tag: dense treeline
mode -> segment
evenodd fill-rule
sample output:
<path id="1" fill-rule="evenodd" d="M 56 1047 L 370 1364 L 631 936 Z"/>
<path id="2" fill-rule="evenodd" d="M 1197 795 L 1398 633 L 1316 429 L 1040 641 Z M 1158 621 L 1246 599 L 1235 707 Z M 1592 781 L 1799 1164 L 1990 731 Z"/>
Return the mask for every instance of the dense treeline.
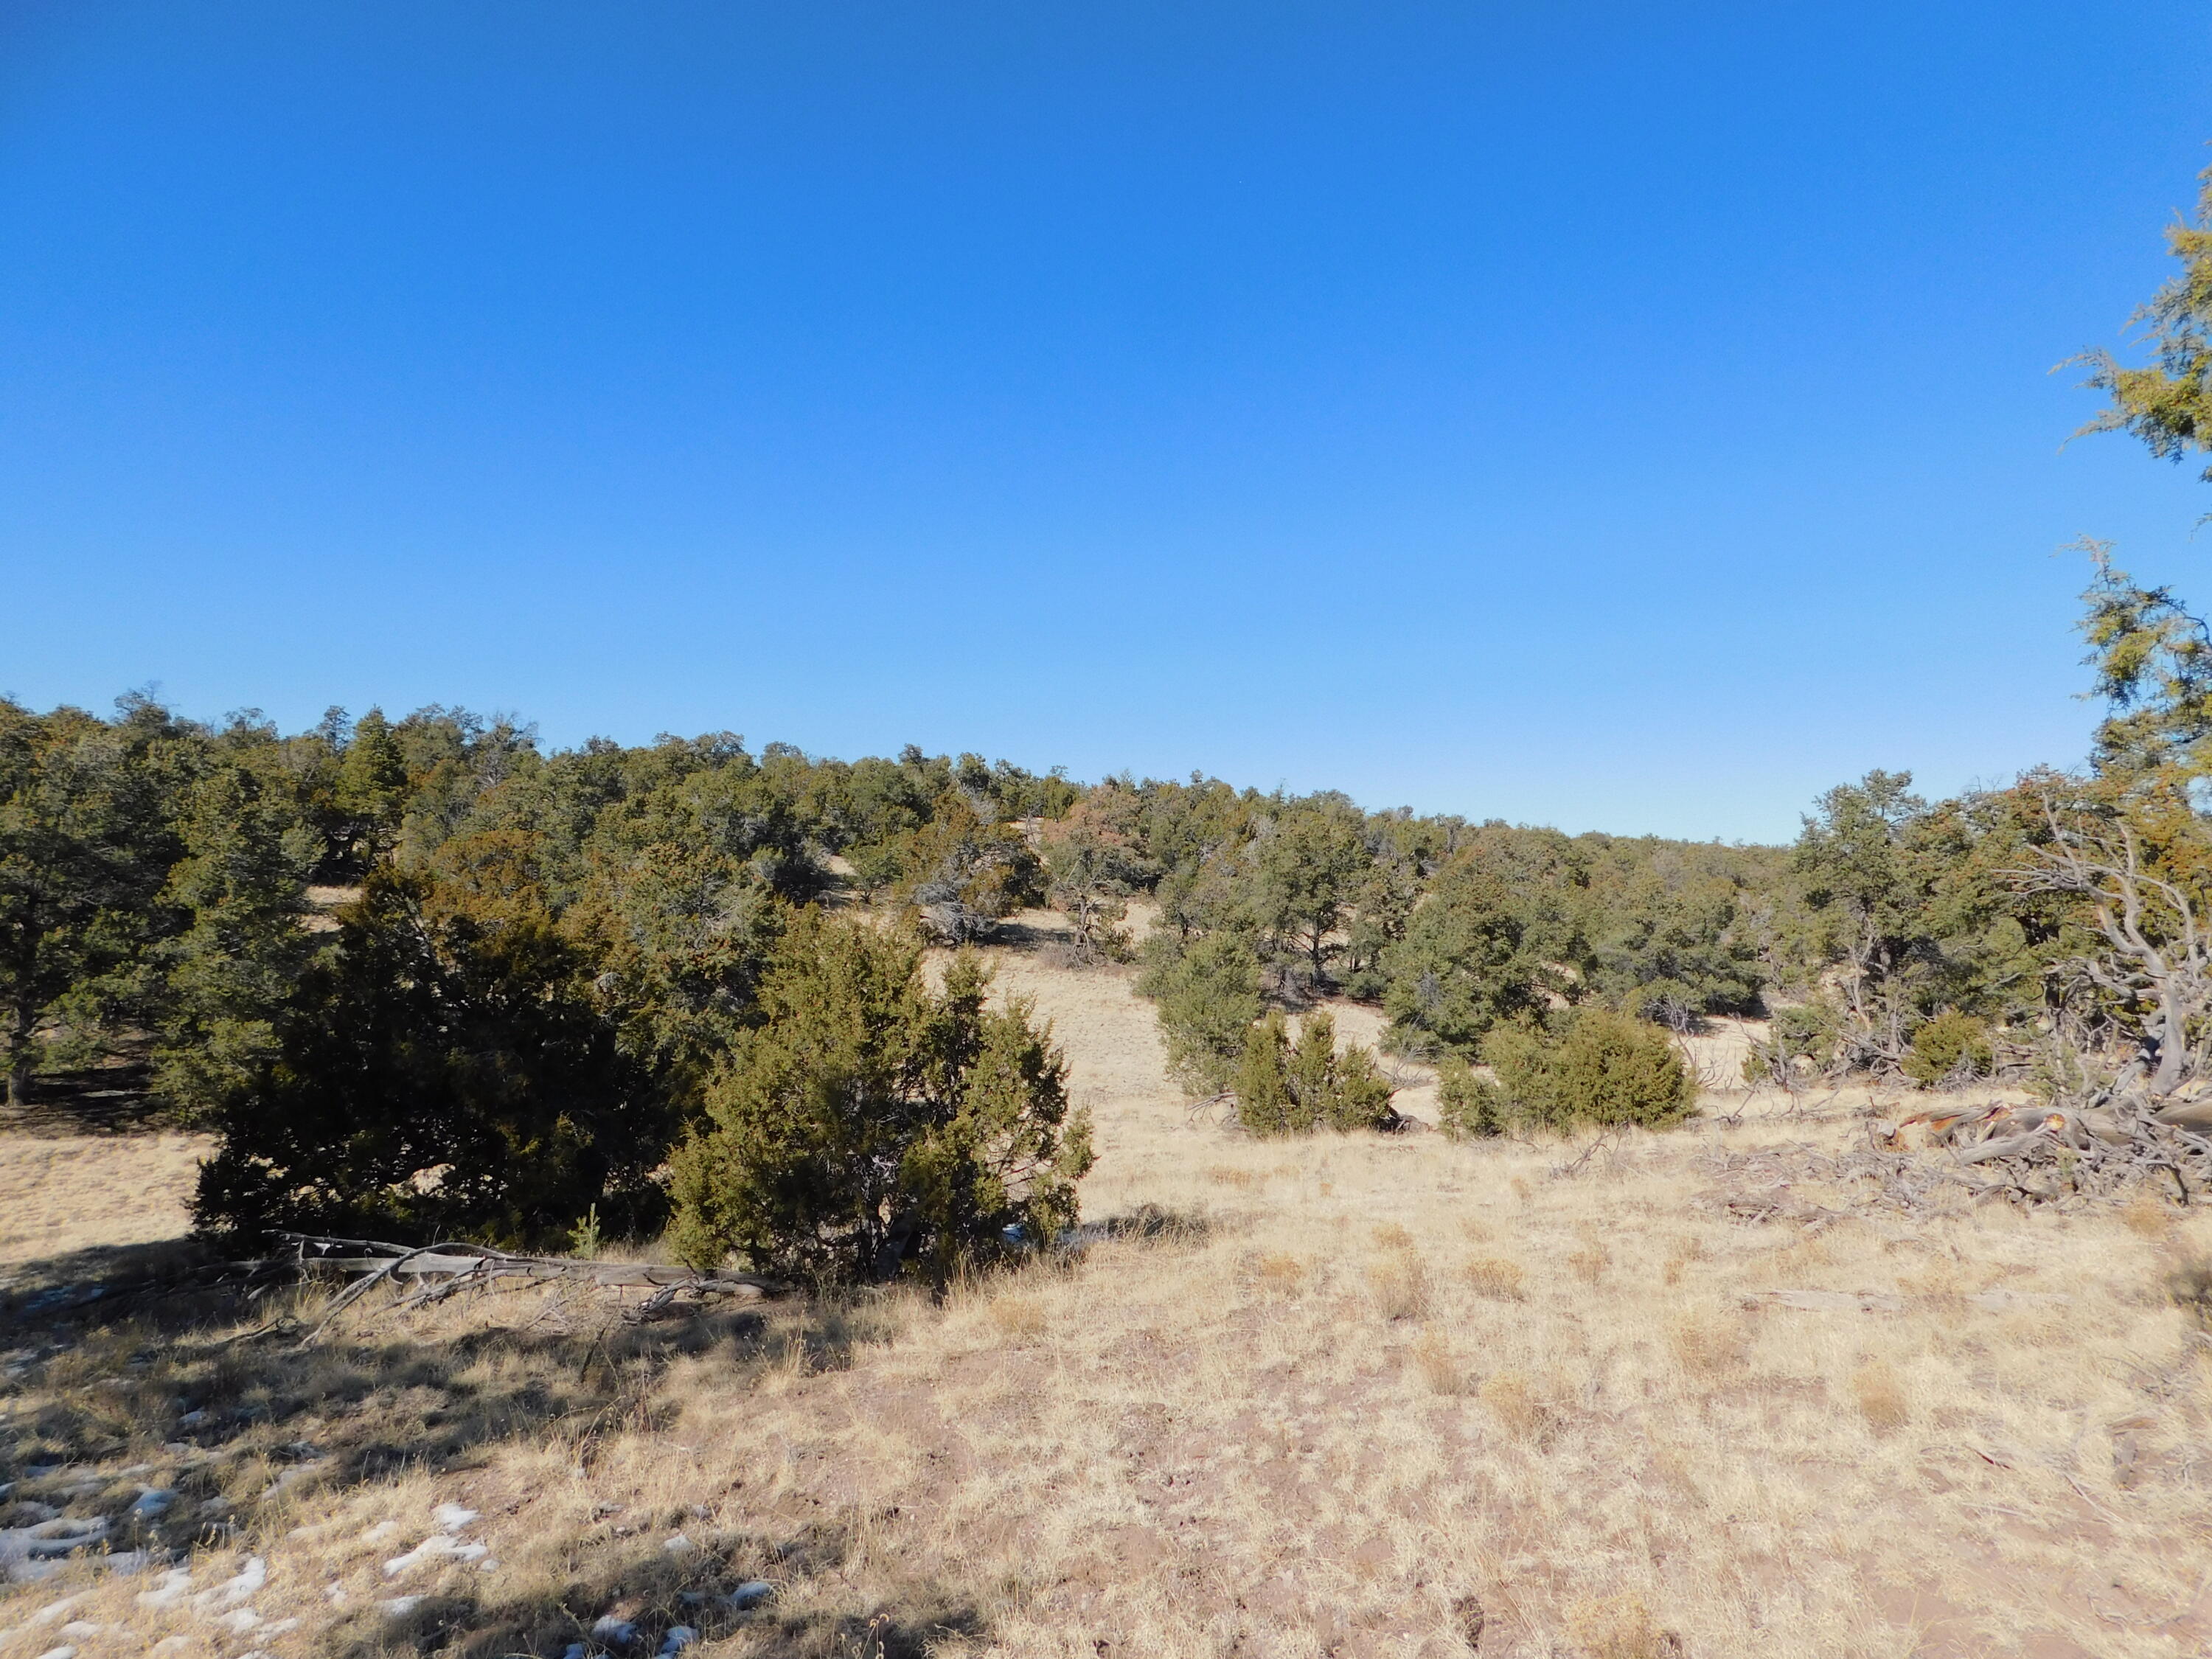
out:
<path id="1" fill-rule="evenodd" d="M 872 901 L 948 944 L 975 940 L 1017 908 L 1048 901 L 1070 915 L 1079 960 L 1140 959 L 1176 1065 L 1195 1091 L 1245 1085 L 1255 1127 L 1389 1119 L 1365 1058 L 1347 1056 L 1354 1083 L 1297 1083 L 1279 1013 L 1342 994 L 1382 1008 L 1392 1050 L 1429 1060 L 1492 1058 L 1498 1035 L 1565 1031 L 1565 1011 L 1594 1005 L 1682 1031 L 1705 1017 L 1784 1008 L 1776 1064 L 1908 1066 L 1917 1031 L 1948 1012 L 2008 1028 L 2046 1013 L 2057 933 L 2003 878 L 2033 823 L 2005 796 L 1928 805 L 1882 773 L 1824 797 L 1796 850 L 1592 836 L 1359 808 L 1343 795 L 1243 792 L 1217 780 L 1074 781 L 969 756 L 822 760 L 777 744 L 756 755 L 730 734 L 544 753 L 526 728 L 434 707 L 392 722 L 377 710 L 288 736 L 252 715 L 206 726 L 137 697 L 108 718 L 0 704 L 5 865 L 0 915 L 11 1099 L 105 1048 L 143 1048 L 160 1099 L 223 1136 L 201 1194 L 210 1223 L 538 1237 L 595 1206 L 611 1225 L 651 1226 L 666 1201 L 664 1164 L 759 1033 L 762 981 L 796 918 L 830 899 Z M 1142 896 L 1156 908 L 1148 939 L 1133 945 L 1127 906 Z"/>
<path id="2" fill-rule="evenodd" d="M 776 744 L 755 755 L 731 734 L 544 753 L 526 727 L 435 707 L 392 721 L 377 709 L 287 735 L 253 714 L 204 726 L 140 697 L 108 717 L 0 703 L 0 969 L 11 1101 L 104 1052 L 142 1055 L 161 1103 L 221 1136 L 199 1194 L 210 1225 L 544 1238 L 591 1212 L 615 1228 L 656 1226 L 667 1209 L 671 1152 L 694 1139 L 732 1168 L 714 1113 L 775 1042 L 762 989 L 799 917 L 862 901 L 945 944 L 979 939 L 1018 908 L 1049 902 L 1070 915 L 1079 961 L 1127 959 L 1133 898 L 1158 906 L 1142 970 L 1182 1068 L 1198 1084 L 1261 1076 L 1279 1044 L 1282 1079 L 1262 1127 L 1391 1121 L 1387 1091 L 1364 1056 L 1346 1056 L 1341 1078 L 1267 1014 L 1341 993 L 1387 1007 L 1395 1045 L 1410 1054 L 1470 1053 L 1499 1022 L 1540 1023 L 1551 1001 L 1589 997 L 1680 1026 L 1708 1012 L 1755 1011 L 1799 908 L 1781 852 L 1551 832 L 1359 809 L 1341 795 L 1261 794 L 1212 780 L 1076 782 L 972 756 L 821 760 Z M 775 1255 L 755 1230 L 709 1223 L 702 1197 L 687 1231 Z M 1042 1085 L 1027 1091 L 1035 1127 L 1066 1115 Z M 903 1143 L 872 1152 L 878 1181 L 914 1151 Z"/>
<path id="3" fill-rule="evenodd" d="M 656 1225 L 666 1202 L 660 1169 L 760 1016 L 759 985 L 793 918 L 840 883 L 833 861 L 949 939 L 964 940 L 1044 893 L 1044 866 L 1018 824 L 1066 811 L 1079 793 L 1066 781 L 968 757 L 815 762 L 781 744 L 755 757 L 732 735 L 544 754 L 527 729 L 437 707 L 391 722 L 379 710 L 289 736 L 251 714 L 211 727 L 134 697 L 111 719 L 0 702 L 0 994 L 11 1104 L 23 1104 L 39 1073 L 82 1066 L 105 1050 L 143 1051 L 159 1099 L 222 1137 L 199 1191 L 204 1221 L 255 1231 L 293 1226 L 539 1239 L 592 1211 L 615 1226 Z"/>

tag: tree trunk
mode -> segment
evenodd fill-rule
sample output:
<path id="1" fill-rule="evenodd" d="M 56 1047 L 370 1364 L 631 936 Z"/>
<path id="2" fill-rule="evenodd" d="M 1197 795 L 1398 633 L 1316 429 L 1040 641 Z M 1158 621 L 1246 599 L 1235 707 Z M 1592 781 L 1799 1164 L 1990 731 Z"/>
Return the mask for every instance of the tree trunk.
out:
<path id="1" fill-rule="evenodd" d="M 10 1034 L 7 1048 L 6 1087 L 7 1106 L 19 1109 L 28 1105 L 33 1059 L 33 1053 L 28 1032 L 19 1024 L 16 1030 Z"/>
<path id="2" fill-rule="evenodd" d="M 2161 988 L 2160 1013 L 2157 1031 L 2158 1066 L 2148 1086 L 2154 1097 L 2171 1093 L 2180 1083 L 2187 1054 L 2184 1018 L 2172 988 Z"/>

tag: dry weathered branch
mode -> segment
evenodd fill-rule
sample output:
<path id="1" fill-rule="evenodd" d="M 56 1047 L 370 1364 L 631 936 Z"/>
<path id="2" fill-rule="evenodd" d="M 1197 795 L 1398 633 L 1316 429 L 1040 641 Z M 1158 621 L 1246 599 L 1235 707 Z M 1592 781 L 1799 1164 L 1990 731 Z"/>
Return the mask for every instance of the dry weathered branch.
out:
<path id="1" fill-rule="evenodd" d="M 704 1273 L 653 1264 L 518 1255 L 455 1241 L 412 1248 L 379 1241 L 353 1240 L 288 1234 L 279 1236 L 294 1249 L 301 1273 L 329 1273 L 362 1275 L 335 1296 L 301 1345 L 313 1341 L 342 1312 L 375 1285 L 400 1279 L 435 1280 L 402 1302 L 403 1308 L 441 1299 L 464 1289 L 487 1288 L 498 1282 L 529 1283 L 580 1282 L 608 1288 L 644 1287 L 654 1291 L 629 1317 L 660 1317 L 685 1299 L 696 1303 L 720 1300 L 754 1301 L 784 1293 L 789 1287 L 775 1280 L 740 1273 Z"/>

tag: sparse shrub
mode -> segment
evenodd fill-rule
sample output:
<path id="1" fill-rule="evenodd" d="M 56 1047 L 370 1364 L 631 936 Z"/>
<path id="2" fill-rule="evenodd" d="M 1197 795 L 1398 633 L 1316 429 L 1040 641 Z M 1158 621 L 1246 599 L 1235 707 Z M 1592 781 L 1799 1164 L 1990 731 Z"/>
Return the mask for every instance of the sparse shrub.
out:
<path id="1" fill-rule="evenodd" d="M 1271 1253 L 1261 1257 L 1253 1268 L 1254 1279 L 1262 1291 L 1271 1294 L 1292 1295 L 1301 1287 L 1306 1274 L 1305 1266 L 1296 1257 L 1284 1253 Z"/>
<path id="2" fill-rule="evenodd" d="M 1854 1375 L 1851 1382 L 1852 1394 L 1863 1417 L 1877 1433 L 1888 1433 L 1904 1425 L 1910 1418 L 1910 1404 L 1904 1383 L 1887 1362 L 1876 1359 L 1863 1364 Z"/>
<path id="3" fill-rule="evenodd" d="M 1043 1304 L 1034 1296 L 1005 1295 L 990 1303 L 988 1313 L 992 1323 L 1008 1338 L 1018 1343 L 1034 1341 L 1045 1334 L 1049 1323 Z"/>
<path id="4" fill-rule="evenodd" d="M 967 799 L 956 796 L 941 802 L 936 816 L 908 837 L 899 853 L 900 895 L 938 939 L 955 945 L 989 936 L 998 921 L 1025 905 L 1040 902 L 1045 895 L 1044 867 L 1019 830 L 1009 823 L 988 822 Z"/>
<path id="5" fill-rule="evenodd" d="M 1134 793 L 1110 781 L 1060 819 L 1044 825 L 1040 847 L 1048 878 L 1047 901 L 1069 916 L 1074 938 L 1073 954 L 1078 964 L 1127 961 L 1131 954 L 1130 935 L 1123 927 L 1127 897 L 1142 885 L 1158 880 L 1161 870 L 1144 856 L 1136 838 Z"/>
<path id="6" fill-rule="evenodd" d="M 878 891 L 895 885 L 899 880 L 904 866 L 902 845 L 896 842 L 855 844 L 848 847 L 843 855 L 853 873 L 852 878 L 864 902 L 872 902 Z"/>
<path id="7" fill-rule="evenodd" d="M 1305 1017 L 1296 1044 L 1291 1044 L 1282 1013 L 1271 1010 L 1266 1018 L 1246 1033 L 1244 1052 L 1233 1080 L 1240 1121 L 1249 1133 L 1266 1135 L 1310 1132 L 1327 1127 L 1346 1131 L 1392 1128 L 1398 1120 L 1389 1103 L 1392 1089 L 1377 1072 L 1370 1052 L 1357 1046 L 1337 1054 L 1333 1018 L 1323 1010 Z"/>
<path id="8" fill-rule="evenodd" d="M 1462 1269 L 1471 1290 L 1477 1295 L 1490 1299 L 1519 1302 L 1524 1298 L 1525 1272 L 1518 1264 L 1498 1258 L 1470 1258 Z"/>
<path id="9" fill-rule="evenodd" d="M 1432 1327 L 1425 1330 L 1412 1349 L 1411 1357 L 1416 1374 L 1431 1391 L 1440 1395 L 1456 1396 L 1470 1392 L 1472 1376 L 1446 1335 Z"/>
<path id="10" fill-rule="evenodd" d="M 1516 1439 L 1540 1443 L 1556 1425 L 1556 1417 L 1528 1377 L 1516 1371 L 1504 1371 L 1492 1375 L 1483 1382 L 1479 1393 L 1482 1402 L 1505 1431 Z"/>
<path id="11" fill-rule="evenodd" d="M 1994 1056 L 1988 1028 L 1983 1021 L 1954 1009 L 1940 1013 L 1920 1024 L 1915 1031 L 1901 1069 L 1922 1087 L 1929 1087 L 1949 1079 L 1986 1075 L 1993 1066 Z"/>
<path id="12" fill-rule="evenodd" d="M 1420 1317 L 1428 1311 L 1433 1291 L 1427 1268 L 1419 1257 L 1408 1251 L 1395 1251 L 1369 1266 L 1366 1276 L 1370 1295 L 1377 1311 L 1387 1320 L 1395 1321 Z"/>
<path id="13" fill-rule="evenodd" d="M 1578 1123 L 1664 1127 L 1681 1121 L 1695 1103 L 1696 1085 L 1667 1034 L 1641 1020 L 1593 1006 L 1575 1012 L 1558 1034 L 1528 1026 L 1500 1027 L 1486 1040 L 1484 1055 L 1498 1074 L 1511 1116 L 1551 1127 L 1565 1128 Z"/>
<path id="14" fill-rule="evenodd" d="M 1606 1269 L 1612 1262 L 1611 1255 L 1601 1243 L 1593 1238 L 1585 1240 L 1582 1246 L 1569 1253 L 1566 1260 L 1571 1271 L 1584 1284 L 1594 1287 L 1601 1281 Z"/>
<path id="15" fill-rule="evenodd" d="M 2212 1258 L 2198 1256 L 2180 1262 L 2169 1270 L 2166 1282 L 2167 1291 L 2172 1302 L 2207 1328 L 2212 1329 Z"/>
<path id="16" fill-rule="evenodd" d="M 1237 1072 L 1251 1026 L 1261 1015 L 1261 963 L 1249 945 L 1231 934 L 1213 934 L 1183 945 L 1169 935 L 1158 934 L 1147 953 L 1151 962 L 1138 983 L 1139 992 L 1154 1000 L 1170 1069 L 1193 1094 L 1209 1094 L 1228 1086 Z"/>
<path id="17" fill-rule="evenodd" d="M 1686 1371 L 1710 1376 L 1734 1369 L 1743 1361 L 1747 1340 L 1741 1322 L 1709 1309 L 1687 1311 L 1674 1322 L 1668 1330 L 1668 1345 L 1675 1358 Z"/>
<path id="18" fill-rule="evenodd" d="M 1567 1620 L 1568 1635 L 1586 1659 L 1680 1659 L 1685 1650 L 1678 1634 L 1660 1626 L 1640 1596 L 1632 1592 L 1579 1603 L 1571 1610 Z"/>
<path id="19" fill-rule="evenodd" d="M 1438 1064 L 1438 1124 L 1447 1136 L 1455 1139 L 1496 1138 L 1507 1127 L 1509 1105 L 1504 1091 L 1496 1082 L 1476 1073 L 1463 1059 L 1447 1054 Z"/>
<path id="20" fill-rule="evenodd" d="M 760 1025 L 740 1034 L 708 1092 L 707 1118 L 672 1162 L 678 1253 L 695 1266 L 711 1266 L 735 1249 L 760 1269 L 818 1279 L 883 1279 L 915 1266 L 940 1282 L 957 1267 L 1008 1255 L 1026 1241 L 1050 1240 L 1076 1218 L 1075 1183 L 1091 1164 L 1087 1115 L 1068 1109 L 1065 1060 L 1018 999 L 1002 1011 L 986 1007 L 987 972 L 971 955 L 955 958 L 938 994 L 923 981 L 920 941 L 806 911 L 795 920 L 760 982 Z"/>
<path id="21" fill-rule="evenodd" d="M 2142 1186 L 2118 1212 L 2123 1224 L 2141 1237 L 2154 1239 L 2162 1237 L 2172 1227 L 2175 1216 L 2175 1207 L 2150 1186 Z"/>

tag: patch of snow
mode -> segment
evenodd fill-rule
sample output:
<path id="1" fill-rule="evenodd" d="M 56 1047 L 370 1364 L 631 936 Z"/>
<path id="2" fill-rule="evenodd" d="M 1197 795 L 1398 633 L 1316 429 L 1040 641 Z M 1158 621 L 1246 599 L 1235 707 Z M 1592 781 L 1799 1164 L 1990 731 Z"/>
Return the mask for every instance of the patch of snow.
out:
<path id="1" fill-rule="evenodd" d="M 434 1518 L 441 1529 L 448 1534 L 457 1534 L 481 1517 L 480 1513 L 457 1504 L 448 1502 L 437 1506 L 433 1512 Z"/>
<path id="2" fill-rule="evenodd" d="M 137 1599 L 143 1605 L 161 1608 L 173 1607 L 187 1593 L 192 1583 L 191 1572 L 187 1568 L 172 1568 L 166 1571 L 154 1588 L 139 1593 Z"/>
<path id="3" fill-rule="evenodd" d="M 488 1547 L 480 1543 L 461 1543 L 448 1534 L 438 1534 L 424 1540 L 409 1552 L 386 1562 L 382 1569 L 386 1577 L 396 1577 L 420 1565 L 443 1558 L 463 1561 L 479 1561 L 489 1553 Z"/>
<path id="4" fill-rule="evenodd" d="M 672 1627 L 666 1632 L 659 1654 L 659 1659 L 668 1659 L 697 1640 L 700 1633 L 691 1626 L 679 1625 Z"/>
<path id="5" fill-rule="evenodd" d="M 193 1599 L 195 1607 L 204 1613 L 214 1613 L 234 1607 L 249 1600 L 265 1586 L 268 1576 L 266 1560 L 256 1555 L 248 1559 L 240 1571 L 230 1579 L 200 1594 Z"/>
<path id="6" fill-rule="evenodd" d="M 775 1594 L 775 1587 L 768 1581 L 754 1580 L 742 1583 L 722 1598 L 726 1605 L 736 1611 L 747 1611 L 773 1598 Z"/>
<path id="7" fill-rule="evenodd" d="M 403 1618 L 415 1611 L 428 1598 L 420 1595 L 404 1595 L 383 1600 L 378 1603 L 379 1607 L 387 1617 L 394 1620 Z"/>

